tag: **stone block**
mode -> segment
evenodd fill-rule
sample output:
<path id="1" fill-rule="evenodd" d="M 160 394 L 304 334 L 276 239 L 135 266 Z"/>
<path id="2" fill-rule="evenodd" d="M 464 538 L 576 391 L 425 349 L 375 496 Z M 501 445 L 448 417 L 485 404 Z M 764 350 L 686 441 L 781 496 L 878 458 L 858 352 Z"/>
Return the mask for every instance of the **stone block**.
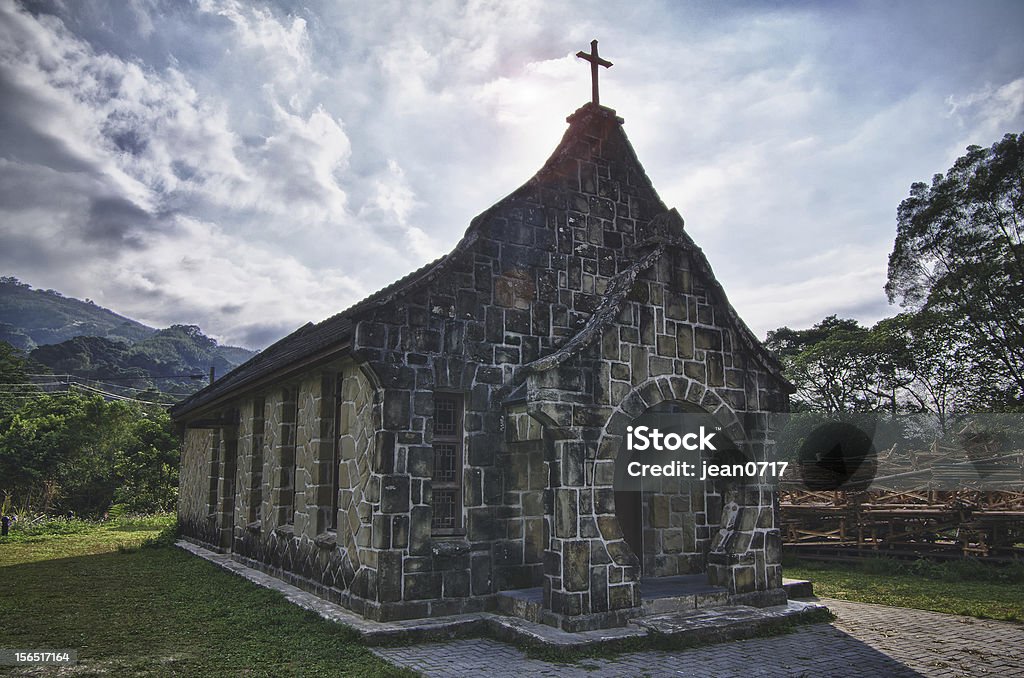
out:
<path id="1" fill-rule="evenodd" d="M 420 600 L 440 598 L 442 595 L 442 577 L 441 573 L 431 572 L 423 572 L 425 573 L 406 574 L 404 578 L 405 594 L 405 600 Z"/>
<path id="2" fill-rule="evenodd" d="M 470 595 L 470 572 L 463 570 L 451 570 L 443 573 L 443 596 L 446 598 L 463 598 Z"/>
<path id="3" fill-rule="evenodd" d="M 617 585 L 609 586 L 608 590 L 609 598 L 609 606 L 611 610 L 625 609 L 637 606 L 639 601 L 637 600 L 638 596 L 635 592 L 636 586 L 632 583 L 621 585 Z"/>
<path id="4" fill-rule="evenodd" d="M 613 515 L 603 515 L 597 517 L 598 528 L 602 537 L 607 541 L 613 541 L 622 538 L 621 526 L 618 519 Z"/>
<path id="5" fill-rule="evenodd" d="M 613 488 L 607 487 L 594 489 L 594 513 L 599 514 L 615 514 L 615 505 L 614 492 Z"/>
<path id="6" fill-rule="evenodd" d="M 409 539 L 409 528 L 410 520 L 408 516 L 404 515 L 397 515 L 393 517 L 392 530 L 392 548 L 401 549 L 407 548 Z"/>
<path id="7" fill-rule="evenodd" d="M 720 353 L 709 351 L 706 355 L 706 359 L 708 375 L 707 380 L 709 386 L 723 386 L 724 382 L 723 359 Z M 745 409 L 745 394 L 741 391 L 731 391 L 737 401 L 732 404 L 737 409 Z"/>
<path id="8" fill-rule="evenodd" d="M 602 612 L 607 611 L 609 607 L 608 594 L 608 577 L 607 566 L 602 566 L 593 567 L 590 574 L 590 588 L 591 608 L 592 612 Z"/>
<path id="9" fill-rule="evenodd" d="M 585 540 L 573 540 L 564 542 L 563 547 L 563 586 L 570 591 L 582 591 L 587 590 L 590 578 L 590 542 Z"/>
<path id="10" fill-rule="evenodd" d="M 378 583 L 378 599 L 382 602 L 400 601 L 402 593 L 402 553 L 395 551 L 381 551 L 378 555 L 377 577 Z"/>
<path id="11" fill-rule="evenodd" d="M 372 520 L 372 547 L 376 549 L 388 549 L 391 545 L 391 516 L 375 515 Z"/>
<path id="12" fill-rule="evenodd" d="M 408 423 L 411 412 L 411 404 L 409 391 L 401 390 L 386 390 L 384 396 L 384 401 L 383 424 L 385 428 L 394 430 L 406 428 Z"/>
<path id="13" fill-rule="evenodd" d="M 410 446 L 407 450 L 407 468 L 410 475 L 416 477 L 427 478 L 431 477 L 433 466 L 433 447 L 420 445 L 418 446 Z"/>
<path id="14" fill-rule="evenodd" d="M 753 566 L 733 567 L 733 574 L 735 585 L 734 593 L 744 593 L 756 590 L 755 568 Z"/>
<path id="15" fill-rule="evenodd" d="M 692 361 L 687 360 L 684 364 L 684 372 L 685 376 L 697 382 L 704 383 L 706 382 L 706 369 L 704 364 L 700 362 Z"/>
<path id="16" fill-rule="evenodd" d="M 663 536 L 663 546 L 666 553 L 680 553 L 683 549 L 683 535 L 682 530 L 674 529 L 666 530 Z"/>
<path id="17" fill-rule="evenodd" d="M 555 535 L 560 538 L 573 538 L 577 536 L 578 503 L 578 490 L 560 488 L 555 490 Z"/>
<path id="18" fill-rule="evenodd" d="M 661 356 L 669 358 L 673 358 L 677 357 L 677 346 L 676 337 L 669 335 L 657 335 L 657 353 Z"/>
<path id="19" fill-rule="evenodd" d="M 702 327 L 697 327 L 695 333 L 695 348 L 703 350 L 718 351 L 722 351 L 722 334 L 720 330 Z"/>
<path id="20" fill-rule="evenodd" d="M 382 476 L 381 483 L 381 513 L 403 513 L 410 511 L 410 496 L 409 477 L 405 475 L 394 475 Z"/>
<path id="21" fill-rule="evenodd" d="M 593 516 L 581 516 L 579 521 L 580 527 L 580 536 L 584 538 L 595 538 L 599 536 L 596 521 Z"/>
<path id="22" fill-rule="evenodd" d="M 474 555 L 471 560 L 471 586 L 473 595 L 486 595 L 492 591 L 491 578 L 491 559 L 489 554 Z"/>
<path id="23" fill-rule="evenodd" d="M 766 562 L 770 564 L 776 564 L 781 562 L 782 548 L 782 540 L 779 530 L 774 529 L 766 532 L 764 537 L 765 545 L 765 552 Z"/>
<path id="24" fill-rule="evenodd" d="M 650 508 L 651 526 L 658 528 L 665 528 L 670 526 L 670 497 L 665 495 L 655 495 L 650 498 Z"/>
<path id="25" fill-rule="evenodd" d="M 409 538 L 409 554 L 425 556 L 431 553 L 431 525 L 433 512 L 430 506 L 416 506 L 411 509 L 410 515 Z"/>

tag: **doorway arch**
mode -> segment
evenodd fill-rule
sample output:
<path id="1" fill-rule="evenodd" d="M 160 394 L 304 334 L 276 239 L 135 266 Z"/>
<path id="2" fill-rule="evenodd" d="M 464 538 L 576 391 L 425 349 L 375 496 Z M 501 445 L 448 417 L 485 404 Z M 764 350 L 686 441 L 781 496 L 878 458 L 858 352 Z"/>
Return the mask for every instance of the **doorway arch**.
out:
<path id="1" fill-rule="evenodd" d="M 702 483 L 698 477 L 684 480 L 661 478 L 644 486 L 642 491 L 614 490 L 614 520 L 602 523 L 602 537 L 606 540 L 613 563 L 633 569 L 637 578 L 708 573 L 708 556 L 721 530 L 724 506 L 744 494 L 719 483 Z M 676 414 L 701 415 L 711 422 L 741 448 L 745 442 L 745 433 L 736 415 L 717 395 L 683 376 L 673 375 L 651 380 L 629 394 L 606 423 L 598 447 L 598 463 L 614 464 L 616 478 L 621 472 L 622 454 L 630 426 L 641 425 L 652 417 Z"/>

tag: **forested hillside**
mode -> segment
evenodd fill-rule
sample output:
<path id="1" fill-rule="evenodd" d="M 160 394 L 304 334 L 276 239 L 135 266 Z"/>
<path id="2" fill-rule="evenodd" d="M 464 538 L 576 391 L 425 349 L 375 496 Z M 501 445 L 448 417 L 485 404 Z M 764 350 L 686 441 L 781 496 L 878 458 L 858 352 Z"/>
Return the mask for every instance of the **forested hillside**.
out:
<path id="1" fill-rule="evenodd" d="M 37 347 L 28 354 L 30 360 L 56 375 L 67 375 L 100 382 L 114 382 L 102 388 L 118 392 L 114 385 L 135 391 L 151 389 L 180 395 L 191 392 L 205 384 L 211 366 L 220 377 L 251 356 L 252 352 L 234 347 L 220 347 L 215 340 L 204 335 L 197 326 L 174 325 L 133 344 L 129 344 L 101 337 L 79 337 L 57 344 Z"/>
<path id="2" fill-rule="evenodd" d="M 206 382 L 211 366 L 219 376 L 252 357 L 254 352 L 244 348 L 220 345 L 194 325 L 175 325 L 159 331 L 90 302 L 66 297 L 54 290 L 38 290 L 12 277 L 0 277 L 0 340 L 23 352 L 39 371 L 108 383 L 92 385 L 102 390 L 113 391 L 123 395 L 153 390 L 180 395 L 191 392 Z"/>
<path id="3" fill-rule="evenodd" d="M 97 305 L 88 299 L 84 301 L 67 297 L 54 290 L 35 289 L 13 277 L 0 277 L 0 339 L 5 341 L 22 350 L 29 351 L 40 345 L 55 344 L 80 336 L 102 337 L 132 343 L 153 335 L 156 330 Z"/>

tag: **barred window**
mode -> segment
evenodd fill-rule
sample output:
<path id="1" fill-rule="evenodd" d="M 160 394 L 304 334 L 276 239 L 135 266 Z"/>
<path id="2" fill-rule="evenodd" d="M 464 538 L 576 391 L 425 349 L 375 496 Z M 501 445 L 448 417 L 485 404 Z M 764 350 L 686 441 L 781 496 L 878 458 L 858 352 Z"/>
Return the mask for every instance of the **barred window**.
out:
<path id="1" fill-rule="evenodd" d="M 455 482 L 457 479 L 456 443 L 435 442 L 434 447 L 434 458 L 433 481 L 442 483 Z"/>
<path id="2" fill-rule="evenodd" d="M 433 511 L 432 528 L 435 533 L 453 532 L 462 527 L 462 508 L 463 404 L 461 396 L 457 394 L 434 393 L 433 467 L 432 480 L 432 503 Z"/>
<path id="3" fill-rule="evenodd" d="M 458 527 L 457 516 L 458 509 L 457 490 L 436 488 L 433 491 L 433 519 L 432 526 L 434 530 L 454 529 Z"/>

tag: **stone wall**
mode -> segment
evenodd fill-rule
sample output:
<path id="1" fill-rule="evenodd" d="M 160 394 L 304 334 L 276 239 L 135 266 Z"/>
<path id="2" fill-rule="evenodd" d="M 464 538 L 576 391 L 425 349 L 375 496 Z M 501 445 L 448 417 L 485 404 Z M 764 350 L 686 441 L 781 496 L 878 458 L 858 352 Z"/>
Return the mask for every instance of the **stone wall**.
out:
<path id="1" fill-rule="evenodd" d="M 380 478 L 369 471 L 380 419 L 376 388 L 357 365 L 349 360 L 311 371 L 225 407 L 217 416 L 228 420 L 237 415 L 237 426 L 209 429 L 186 429 L 183 446 L 182 479 L 179 509 L 185 535 L 214 548 L 229 550 L 240 560 L 363 612 L 373 607 L 380 598 L 376 575 L 378 552 L 408 540 L 408 529 L 399 525 L 379 527 L 387 544 L 373 538 L 372 514 L 379 508 Z M 336 398 L 343 399 L 338 413 L 339 504 L 336 528 L 331 530 L 331 520 Z M 292 494 L 291 460 L 294 456 L 298 491 Z M 234 450 L 236 472 L 230 476 L 229 449 Z"/>
<path id="2" fill-rule="evenodd" d="M 178 513 L 180 525 L 186 533 L 212 544 L 213 539 L 209 527 L 210 522 L 209 487 L 209 470 L 214 439 L 214 431 L 207 429 L 186 429 L 184 433 L 179 474 Z"/>
<path id="3" fill-rule="evenodd" d="M 643 524 L 643 575 L 658 577 L 707 572 L 707 555 L 709 551 L 709 527 L 718 523 L 721 516 L 706 513 L 704 491 L 679 478 L 648 478 L 641 493 L 641 501 Z"/>

